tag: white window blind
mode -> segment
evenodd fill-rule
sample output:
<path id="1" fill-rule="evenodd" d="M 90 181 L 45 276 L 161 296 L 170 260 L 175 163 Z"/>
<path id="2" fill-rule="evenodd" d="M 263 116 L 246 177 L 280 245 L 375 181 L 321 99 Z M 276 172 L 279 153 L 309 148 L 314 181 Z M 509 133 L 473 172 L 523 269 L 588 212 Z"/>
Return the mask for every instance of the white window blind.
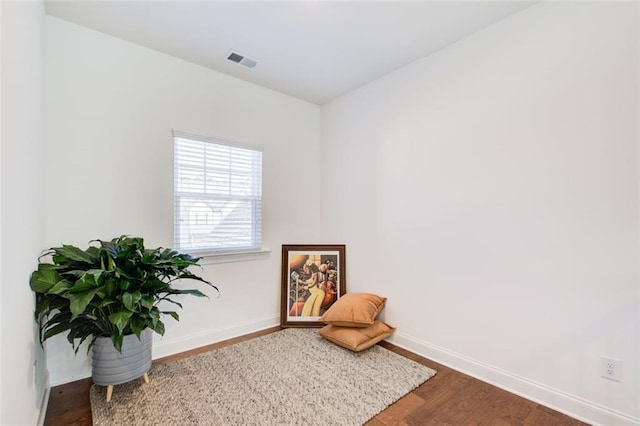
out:
<path id="1" fill-rule="evenodd" d="M 193 252 L 231 252 L 251 250 L 261 249 L 262 197 L 262 149 L 245 147 L 218 138 L 195 136 L 180 132 L 174 131 L 174 228 L 175 249 Z"/>

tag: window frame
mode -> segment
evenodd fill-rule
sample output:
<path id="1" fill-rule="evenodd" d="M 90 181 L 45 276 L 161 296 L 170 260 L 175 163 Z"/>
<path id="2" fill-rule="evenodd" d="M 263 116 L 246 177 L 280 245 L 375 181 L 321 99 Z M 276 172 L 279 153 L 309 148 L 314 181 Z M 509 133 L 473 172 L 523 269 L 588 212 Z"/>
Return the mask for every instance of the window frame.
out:
<path id="1" fill-rule="evenodd" d="M 176 250 L 207 258 L 217 258 L 223 262 L 228 261 L 249 260 L 253 257 L 262 257 L 270 251 L 263 249 L 262 228 L 263 220 L 262 197 L 263 161 L 264 150 L 262 146 L 240 142 L 217 136 L 206 136 L 172 129 L 173 155 L 173 243 Z M 178 152 L 178 139 L 186 140 L 206 144 L 211 144 L 221 147 L 253 151 L 260 154 L 259 160 L 260 168 L 259 172 L 258 195 L 241 196 L 228 194 L 220 195 L 212 195 L 205 192 L 190 192 L 178 191 L 178 177 L 179 173 Z M 201 195 L 203 200 L 234 198 L 248 200 L 252 199 L 250 232 L 251 236 L 251 246 L 223 247 L 217 246 L 200 247 L 186 246 L 182 245 L 180 240 L 182 223 L 180 209 L 180 198 L 196 198 Z M 207 166 L 203 164 L 203 171 L 206 177 Z M 255 189 L 256 184 L 252 184 L 250 188 Z M 256 172 L 252 168 L 251 173 Z"/>

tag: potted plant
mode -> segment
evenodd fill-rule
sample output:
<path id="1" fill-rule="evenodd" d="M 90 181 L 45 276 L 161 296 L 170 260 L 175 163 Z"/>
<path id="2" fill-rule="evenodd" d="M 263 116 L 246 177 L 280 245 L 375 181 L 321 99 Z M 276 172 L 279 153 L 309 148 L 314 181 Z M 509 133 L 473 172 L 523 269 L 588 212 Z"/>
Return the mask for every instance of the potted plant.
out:
<path id="1" fill-rule="evenodd" d="M 217 290 L 216 286 L 189 270 L 201 259 L 166 248 L 146 249 L 142 238 L 121 236 L 108 241 L 94 240 L 86 250 L 70 245 L 51 248 L 42 254 L 37 270 L 31 274 L 30 287 L 36 294 L 35 319 L 40 323 L 40 339 L 42 343 L 47 339 L 58 334 L 68 332 L 67 338 L 76 352 L 84 341 L 89 339 L 89 349 L 93 349 L 92 375 L 94 383 L 107 386 L 107 400 L 109 400 L 114 385 L 142 376 L 147 380 L 146 373 L 151 365 L 151 331 L 164 335 L 165 329 L 162 319 L 166 314 L 179 321 L 179 314 L 174 310 L 164 310 L 173 305 L 182 308 L 174 296 L 186 294 L 202 297 L 207 295 L 196 289 L 181 289 L 174 287 L 175 280 L 188 279 L 198 281 Z M 122 365 L 134 360 L 136 365 Z M 49 256 L 52 262 L 46 262 L 42 259 Z"/>

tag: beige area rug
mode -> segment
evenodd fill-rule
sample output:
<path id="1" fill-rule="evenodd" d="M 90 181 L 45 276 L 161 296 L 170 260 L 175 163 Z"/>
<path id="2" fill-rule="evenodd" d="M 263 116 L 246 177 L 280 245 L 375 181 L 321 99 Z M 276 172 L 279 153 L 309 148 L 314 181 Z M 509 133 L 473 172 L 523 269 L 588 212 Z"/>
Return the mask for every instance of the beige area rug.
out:
<path id="1" fill-rule="evenodd" d="M 111 403 L 105 403 L 105 388 L 94 385 L 90 391 L 93 425 L 361 425 L 407 393 L 414 389 L 435 374 L 433 370 L 376 345 L 368 350 L 358 353 L 341 348 L 319 336 L 316 329 L 290 328 L 209 352 L 166 364 L 154 366 L 149 373 L 150 383 L 143 385 L 141 380 L 115 386 Z"/>

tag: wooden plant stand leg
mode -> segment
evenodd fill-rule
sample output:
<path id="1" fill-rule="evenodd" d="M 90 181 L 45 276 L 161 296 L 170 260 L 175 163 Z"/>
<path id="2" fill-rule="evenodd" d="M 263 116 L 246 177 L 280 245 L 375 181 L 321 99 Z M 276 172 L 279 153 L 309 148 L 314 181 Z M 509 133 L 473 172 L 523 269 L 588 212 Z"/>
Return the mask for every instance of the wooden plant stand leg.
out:
<path id="1" fill-rule="evenodd" d="M 113 385 L 109 385 L 107 386 L 106 397 L 106 401 L 107 403 L 111 401 L 114 386 Z M 149 378 L 147 373 L 144 373 L 142 377 L 143 381 L 145 384 L 149 383 Z"/>

